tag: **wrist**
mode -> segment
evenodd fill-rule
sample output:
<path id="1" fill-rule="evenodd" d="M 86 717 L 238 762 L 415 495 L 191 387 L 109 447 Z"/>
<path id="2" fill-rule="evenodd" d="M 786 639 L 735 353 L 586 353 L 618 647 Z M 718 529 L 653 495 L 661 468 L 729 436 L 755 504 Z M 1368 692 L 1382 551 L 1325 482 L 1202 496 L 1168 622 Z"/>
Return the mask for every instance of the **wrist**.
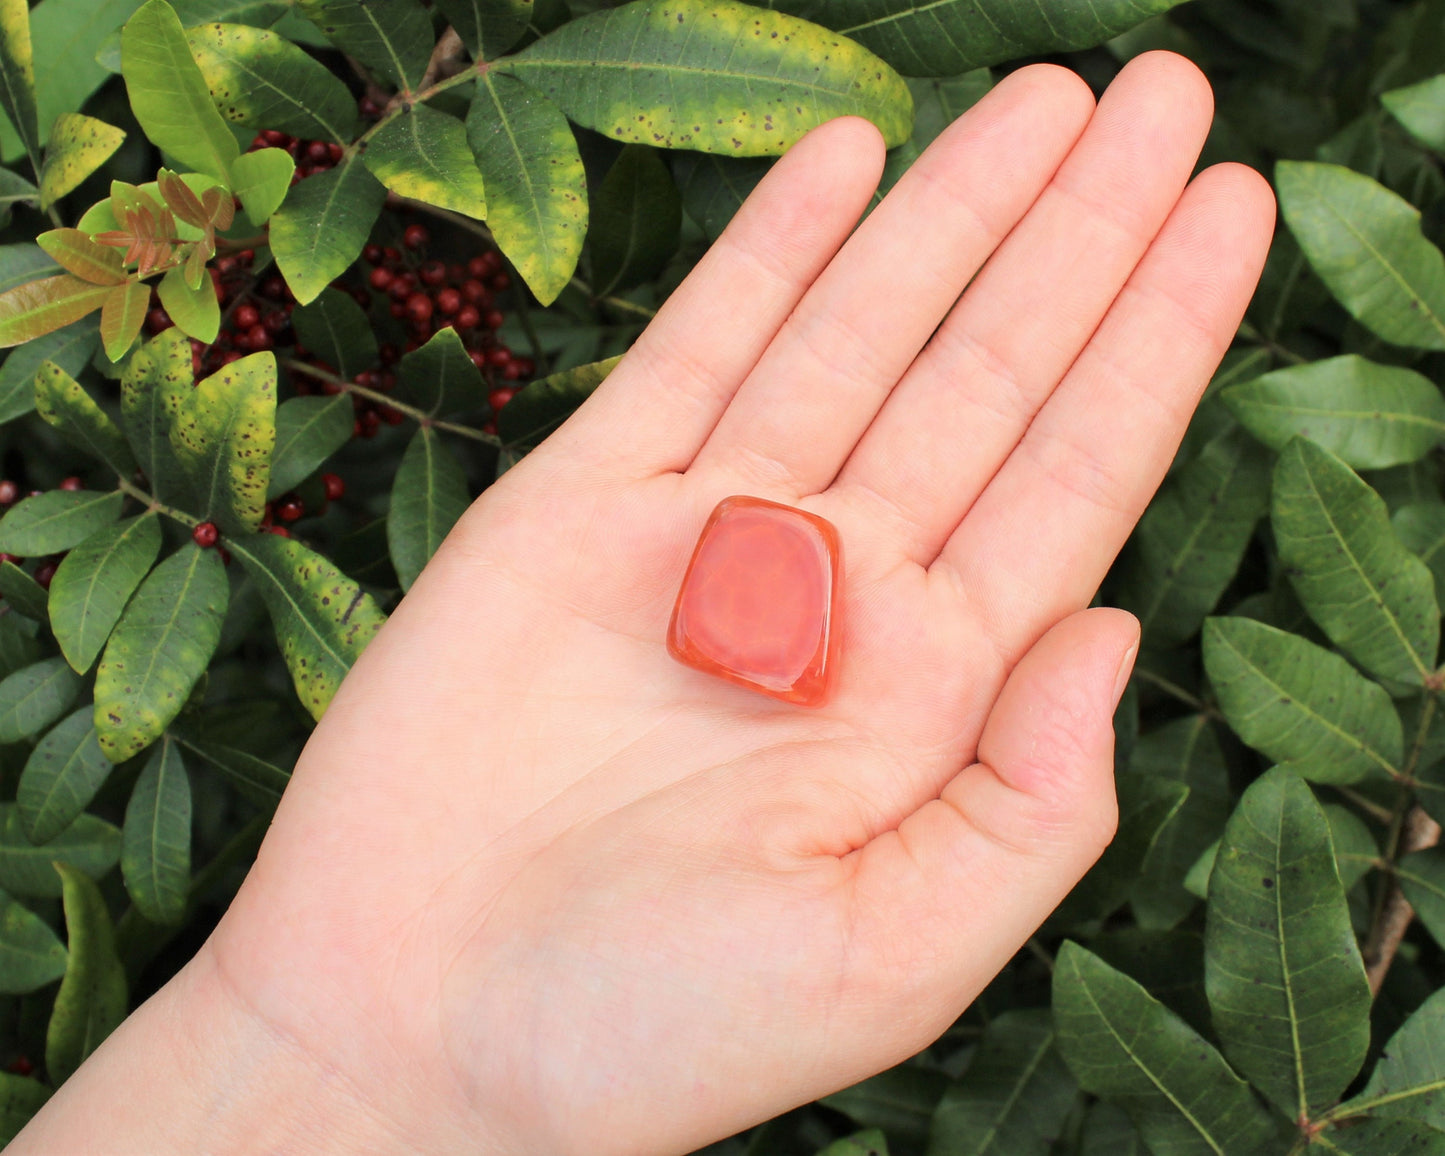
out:
<path id="1" fill-rule="evenodd" d="M 450 1126 L 426 1109 L 426 1100 L 407 1095 L 404 1075 L 383 1090 L 360 1086 L 354 1077 L 256 1015 L 238 998 L 208 944 L 168 985 L 135 1011 L 59 1090 L 6 1152 L 21 1156 L 59 1152 L 166 1153 L 348 1153 L 484 1152 L 492 1150 L 474 1130 Z"/>

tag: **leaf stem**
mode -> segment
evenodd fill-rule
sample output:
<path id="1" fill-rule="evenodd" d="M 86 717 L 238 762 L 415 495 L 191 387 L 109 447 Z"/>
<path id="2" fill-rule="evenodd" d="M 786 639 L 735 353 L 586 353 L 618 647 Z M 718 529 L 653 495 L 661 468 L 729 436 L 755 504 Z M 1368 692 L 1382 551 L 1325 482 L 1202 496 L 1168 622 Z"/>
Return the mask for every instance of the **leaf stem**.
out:
<path id="1" fill-rule="evenodd" d="M 1154 686 L 1166 694 L 1189 706 L 1197 712 L 1211 718 L 1222 720 L 1222 715 L 1215 707 L 1174 682 L 1143 666 L 1137 664 L 1133 673 L 1135 677 Z"/>
<path id="2" fill-rule="evenodd" d="M 569 283 L 585 293 L 590 301 L 643 318 L 649 321 L 657 316 L 657 310 L 611 295 L 596 296 L 586 281 L 574 276 Z"/>
<path id="3" fill-rule="evenodd" d="M 420 408 L 398 401 L 386 393 L 361 386 L 310 364 L 293 358 L 278 358 L 278 363 L 294 372 L 315 378 L 338 387 L 348 393 L 352 393 L 396 410 L 422 425 L 441 431 L 451 433 L 500 448 L 502 443 L 498 437 L 468 426 L 436 419 Z"/>
<path id="4" fill-rule="evenodd" d="M 142 503 L 150 510 L 167 516 L 192 529 L 200 524 L 201 519 L 176 508 L 167 505 L 161 502 L 151 494 L 122 477 L 118 479 L 118 489 Z"/>
<path id="5" fill-rule="evenodd" d="M 481 65 L 475 65 L 413 92 L 398 93 L 380 118 L 364 133 L 346 148 L 347 155 L 352 156 L 362 150 L 366 144 L 386 126 L 417 104 L 423 103 L 445 91 L 474 79 L 481 69 Z"/>

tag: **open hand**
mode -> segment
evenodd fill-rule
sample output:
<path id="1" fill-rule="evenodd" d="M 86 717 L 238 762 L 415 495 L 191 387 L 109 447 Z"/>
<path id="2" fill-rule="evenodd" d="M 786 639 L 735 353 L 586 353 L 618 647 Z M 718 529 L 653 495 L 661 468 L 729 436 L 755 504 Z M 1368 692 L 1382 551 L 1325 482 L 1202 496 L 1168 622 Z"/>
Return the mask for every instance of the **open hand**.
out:
<path id="1" fill-rule="evenodd" d="M 1226 165 L 1187 182 L 1211 120 L 1206 81 L 1182 58 L 1153 53 L 1128 66 L 1098 107 L 1078 77 L 1046 65 L 1016 71 L 942 136 L 861 226 L 884 159 L 879 135 L 863 121 L 837 120 L 811 134 L 779 163 L 619 367 L 573 419 L 476 502 L 348 679 L 304 754 L 255 867 L 220 928 L 176 984 L 288 1057 L 293 1088 L 347 1100 L 351 1113 L 311 1109 L 316 1150 L 681 1153 L 868 1075 L 924 1047 L 958 1015 L 1088 868 L 1114 833 L 1111 714 L 1129 672 L 1138 629 L 1126 613 L 1084 609 L 1162 476 L 1200 393 L 1232 337 L 1258 275 L 1274 222 L 1270 189 L 1256 173 Z M 733 493 L 767 497 L 820 514 L 838 527 L 844 547 L 843 652 L 834 696 L 819 710 L 778 703 L 676 664 L 663 648 L 669 613 L 698 531 L 717 501 Z M 307 1117 L 281 1097 L 211 1096 L 214 1118 L 250 1103 L 256 1146 Z M 234 1052 L 214 1057 L 242 1082 L 265 1074 Z M 91 1061 L 123 1054 L 129 1023 Z M 211 1046 L 200 1026 L 188 1037 L 198 1058 Z"/>

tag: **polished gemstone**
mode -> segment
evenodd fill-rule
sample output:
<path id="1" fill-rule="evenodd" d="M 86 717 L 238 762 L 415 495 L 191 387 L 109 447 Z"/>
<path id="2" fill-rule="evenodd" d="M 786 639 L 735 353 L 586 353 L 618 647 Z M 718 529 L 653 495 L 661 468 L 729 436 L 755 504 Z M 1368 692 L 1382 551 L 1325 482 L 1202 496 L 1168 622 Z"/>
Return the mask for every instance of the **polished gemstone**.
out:
<path id="1" fill-rule="evenodd" d="M 839 596 L 841 553 L 837 530 L 822 518 L 791 507 L 752 497 L 729 497 L 719 504 L 705 525 L 679 591 L 668 635 L 669 653 L 689 666 L 785 701 L 814 706 L 826 700 L 837 659 L 840 638 L 833 612 Z"/>

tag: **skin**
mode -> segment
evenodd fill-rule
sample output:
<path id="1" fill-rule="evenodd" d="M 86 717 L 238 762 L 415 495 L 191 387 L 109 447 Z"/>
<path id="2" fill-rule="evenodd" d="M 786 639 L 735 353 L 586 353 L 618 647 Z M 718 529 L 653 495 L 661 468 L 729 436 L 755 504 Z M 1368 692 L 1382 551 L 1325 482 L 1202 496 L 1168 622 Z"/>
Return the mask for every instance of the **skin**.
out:
<path id="1" fill-rule="evenodd" d="M 1111 715 L 1133 664 L 1138 626 L 1127 613 L 1085 608 L 1160 480 L 1253 291 L 1273 229 L 1273 196 L 1258 173 L 1225 165 L 1188 180 L 1212 118 L 1207 81 L 1181 57 L 1152 53 L 1129 64 L 1098 105 L 1078 77 L 1049 65 L 1021 69 L 951 127 L 860 226 L 884 158 L 876 130 L 849 118 L 818 128 L 779 163 L 615 372 L 578 414 L 475 504 L 350 675 L 304 753 L 255 866 L 223 922 L 192 963 L 102 1046 L 24 1132 L 12 1151 L 674 1153 L 687 1151 L 871 1074 L 927 1045 L 963 1010 L 1095 860 L 1115 831 Z M 814 711 L 776 702 L 676 664 L 663 649 L 670 608 L 699 529 L 716 502 L 732 493 L 764 496 L 828 517 L 845 543 L 844 656 L 832 700 Z"/>

